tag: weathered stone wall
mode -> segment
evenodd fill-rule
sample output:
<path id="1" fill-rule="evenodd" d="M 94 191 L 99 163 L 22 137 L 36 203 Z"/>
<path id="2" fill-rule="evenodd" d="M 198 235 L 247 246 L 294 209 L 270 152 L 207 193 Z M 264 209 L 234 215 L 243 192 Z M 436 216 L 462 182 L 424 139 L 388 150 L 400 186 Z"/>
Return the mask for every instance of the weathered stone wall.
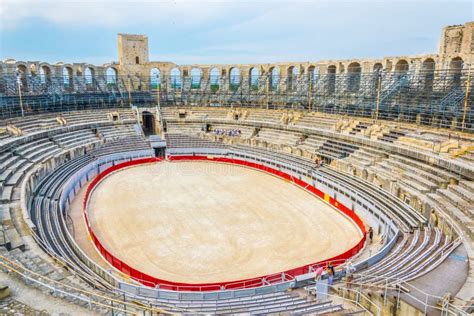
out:
<path id="1" fill-rule="evenodd" d="M 399 71 L 412 71 L 427 69 L 434 70 L 451 68 L 468 67 L 474 60 L 474 22 L 469 22 L 463 25 L 448 26 L 443 29 L 440 44 L 439 54 L 428 54 L 416 56 L 397 56 L 378 59 L 327 60 L 311 62 L 285 62 L 266 64 L 231 64 L 209 65 L 198 64 L 184 65 L 177 65 L 171 62 L 163 62 L 149 61 L 148 37 L 141 35 L 118 34 L 118 51 L 119 61 L 99 66 L 82 63 L 67 64 L 60 62 L 53 65 L 37 61 L 19 61 L 8 59 L 0 63 L 0 74 L 13 74 L 20 72 L 25 75 L 32 75 L 39 74 L 47 76 L 61 76 L 64 70 L 75 76 L 84 76 L 86 68 L 91 72 L 93 77 L 104 76 L 108 68 L 114 69 L 117 75 L 136 77 L 146 77 L 150 75 L 150 71 L 155 68 L 159 70 L 161 76 L 169 76 L 174 68 L 178 69 L 181 77 L 190 77 L 193 69 L 198 69 L 201 76 L 205 81 L 209 77 L 212 70 L 216 68 L 220 82 L 225 82 L 230 76 L 232 69 L 238 69 L 241 79 L 249 78 L 252 69 L 257 69 L 259 75 L 269 74 L 273 71 L 282 78 L 292 74 L 299 76 L 310 72 L 323 75 L 332 72 L 336 74 L 351 72 L 369 73 L 381 68 L 388 72 Z"/>
<path id="2" fill-rule="evenodd" d="M 440 42 L 439 53 L 442 58 L 442 62 L 449 62 L 450 59 L 454 58 L 459 57 L 463 59 L 465 63 L 473 63 L 474 45 L 474 22 L 469 22 L 463 25 L 448 26 L 443 28 Z"/>

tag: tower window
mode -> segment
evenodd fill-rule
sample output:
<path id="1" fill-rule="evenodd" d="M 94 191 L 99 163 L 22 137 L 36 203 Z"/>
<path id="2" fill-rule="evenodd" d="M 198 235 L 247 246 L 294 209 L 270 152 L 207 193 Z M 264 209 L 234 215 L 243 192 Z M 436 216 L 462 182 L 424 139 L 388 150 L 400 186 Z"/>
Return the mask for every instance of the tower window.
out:
<path id="1" fill-rule="evenodd" d="M 137 55 L 135 59 L 136 60 L 136 64 L 139 64 L 139 58 Z"/>

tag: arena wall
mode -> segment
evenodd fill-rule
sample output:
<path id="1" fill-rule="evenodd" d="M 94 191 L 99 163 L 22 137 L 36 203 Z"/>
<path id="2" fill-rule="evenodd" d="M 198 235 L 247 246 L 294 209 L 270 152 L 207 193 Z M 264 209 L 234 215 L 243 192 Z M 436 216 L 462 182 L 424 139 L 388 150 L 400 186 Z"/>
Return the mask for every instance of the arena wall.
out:
<path id="1" fill-rule="evenodd" d="M 118 270 L 145 285 L 162 289 L 178 291 L 180 290 L 191 291 L 214 291 L 222 289 L 238 289 L 258 287 L 263 285 L 262 280 L 269 283 L 278 282 L 282 282 L 282 276 L 294 277 L 300 275 L 310 272 L 310 267 L 324 262 L 334 262 L 334 265 L 339 265 L 355 255 L 365 246 L 366 234 L 365 226 L 361 219 L 350 209 L 332 197 L 307 183 L 284 172 L 260 164 L 237 159 L 233 159 L 220 157 L 202 156 L 184 156 L 173 156 L 168 159 L 175 161 L 207 161 L 236 164 L 266 172 L 278 177 L 292 182 L 301 188 L 308 191 L 321 199 L 322 199 L 353 221 L 356 226 L 360 229 L 362 237 L 358 243 L 343 253 L 319 262 L 312 263 L 299 267 L 269 275 L 256 277 L 251 279 L 239 280 L 229 282 L 198 284 L 191 284 L 175 282 L 168 280 L 163 280 L 146 274 L 128 265 L 116 257 L 107 249 L 102 244 L 93 230 L 89 221 L 87 208 L 90 197 L 96 186 L 110 174 L 121 169 L 146 163 L 152 163 L 161 161 L 161 159 L 155 158 L 146 158 L 118 164 L 111 167 L 105 170 L 96 177 L 89 185 L 86 192 L 83 203 L 83 209 L 86 225 L 92 240 L 97 249 L 105 260 Z"/>

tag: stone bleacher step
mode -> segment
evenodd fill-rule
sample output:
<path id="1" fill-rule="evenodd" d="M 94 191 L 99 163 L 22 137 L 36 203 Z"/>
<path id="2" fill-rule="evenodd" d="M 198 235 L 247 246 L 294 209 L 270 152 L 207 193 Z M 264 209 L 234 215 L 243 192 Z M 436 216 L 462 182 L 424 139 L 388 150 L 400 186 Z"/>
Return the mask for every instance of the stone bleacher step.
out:
<path id="1" fill-rule="evenodd" d="M 474 181 L 462 180 L 460 182 L 459 180 L 459 185 L 465 189 L 471 192 L 474 192 Z"/>
<path id="2" fill-rule="evenodd" d="M 474 237 L 474 230 L 471 228 L 474 228 L 474 220 L 472 216 L 468 216 L 465 214 L 458 208 L 445 199 L 441 196 L 435 193 L 430 193 L 426 196 L 436 205 L 449 215 L 452 216 L 455 221 L 458 222 L 465 232 L 472 238 Z"/>
<path id="3" fill-rule="evenodd" d="M 53 137 L 54 141 L 61 143 L 65 142 L 79 138 L 82 138 L 86 136 L 94 136 L 94 135 L 91 130 L 84 130 L 86 131 L 73 132 L 65 134 L 62 134 L 56 137 Z"/>
<path id="4" fill-rule="evenodd" d="M 47 150 L 43 151 L 40 155 L 36 155 L 31 158 L 32 161 L 36 163 L 38 163 L 50 158 L 62 151 L 62 148 L 58 147 L 55 145 L 53 146 L 52 146 Z"/>
<path id="5" fill-rule="evenodd" d="M 448 189 L 440 189 L 436 191 L 448 200 L 454 205 L 458 207 L 458 208 L 465 209 L 469 208 L 471 204 L 460 196 L 452 191 Z"/>
<path id="6" fill-rule="evenodd" d="M 19 182 L 23 177 L 26 172 L 33 164 L 28 162 L 25 162 L 20 168 L 16 169 L 12 175 L 6 182 L 7 185 L 11 185 L 13 186 L 18 184 Z"/>
<path id="7" fill-rule="evenodd" d="M 16 170 L 28 163 L 28 162 L 26 159 L 20 158 L 11 166 L 7 169 L 3 171 L 0 175 L 0 181 L 3 181 L 6 185 L 10 178 L 11 177 L 15 174 Z"/>
<path id="8" fill-rule="evenodd" d="M 456 179 L 457 177 L 456 175 L 450 172 L 441 169 L 436 167 L 431 166 L 425 163 L 419 162 L 412 159 L 397 155 L 391 155 L 390 157 L 397 160 L 402 162 L 404 164 L 409 165 L 414 167 L 436 175 L 445 179 Z"/>
<path id="9" fill-rule="evenodd" d="M 2 203 L 6 203 L 10 201 L 11 199 L 12 194 L 13 190 L 13 186 L 9 186 L 5 185 L 7 186 L 3 186 L 1 190 L 0 201 Z"/>
<path id="10" fill-rule="evenodd" d="M 407 170 L 416 175 L 412 178 L 419 179 L 425 179 L 429 181 L 425 183 L 427 184 L 427 186 L 434 188 L 435 188 L 441 185 L 449 183 L 448 182 L 448 181 L 434 174 L 418 168 L 408 165 L 397 160 L 389 159 L 385 159 L 386 163 L 395 167 L 402 170 Z M 421 176 L 422 178 L 419 177 Z"/>
<path id="11" fill-rule="evenodd" d="M 9 159 L 11 158 L 13 154 L 10 152 L 3 152 L 2 154 L 1 152 L 0 161 L 0 168 L 4 168 L 3 164 Z"/>
<path id="12" fill-rule="evenodd" d="M 10 157 L 4 160 L 0 165 L 0 170 L 4 170 L 8 168 L 20 158 L 17 156 L 12 156 L 12 155 L 10 152 L 9 155 Z"/>

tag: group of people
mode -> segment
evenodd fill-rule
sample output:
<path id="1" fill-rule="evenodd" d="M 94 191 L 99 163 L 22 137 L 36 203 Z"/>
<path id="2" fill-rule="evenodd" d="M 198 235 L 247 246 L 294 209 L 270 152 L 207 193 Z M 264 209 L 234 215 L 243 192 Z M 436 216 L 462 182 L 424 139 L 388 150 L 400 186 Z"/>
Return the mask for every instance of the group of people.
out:
<path id="1" fill-rule="evenodd" d="M 325 267 L 321 266 L 315 269 L 315 278 L 316 284 L 320 280 L 324 272 L 326 272 L 328 279 L 328 285 L 332 285 L 334 281 L 335 274 L 335 270 L 334 266 L 332 262 L 328 262 Z M 345 270 L 346 286 L 350 287 L 353 278 L 353 274 L 356 270 L 351 261 L 346 262 Z M 373 243 L 374 235 L 374 231 L 372 227 L 368 227 L 367 234 L 368 241 L 371 245 Z"/>
<path id="2" fill-rule="evenodd" d="M 242 132 L 241 131 L 240 129 L 214 129 L 214 133 L 217 135 L 232 136 L 240 136 Z"/>

